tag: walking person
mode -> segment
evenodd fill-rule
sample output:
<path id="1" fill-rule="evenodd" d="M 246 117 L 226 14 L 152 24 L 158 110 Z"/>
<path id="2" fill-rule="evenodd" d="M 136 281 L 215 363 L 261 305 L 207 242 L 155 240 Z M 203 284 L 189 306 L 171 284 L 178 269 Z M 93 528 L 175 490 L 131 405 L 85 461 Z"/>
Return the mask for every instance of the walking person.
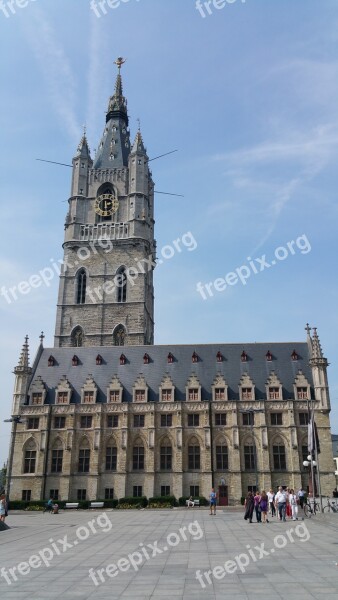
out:
<path id="1" fill-rule="evenodd" d="M 290 518 L 291 518 L 292 514 L 292 511 L 290 501 L 290 497 L 291 489 L 289 488 L 287 488 L 286 492 L 287 496 L 286 511 L 286 516 Z"/>
<path id="2" fill-rule="evenodd" d="M 260 505 L 261 497 L 258 491 L 257 491 L 254 497 L 254 505 L 256 516 L 257 523 L 258 523 L 262 522 L 261 517 L 261 509 Z"/>
<path id="3" fill-rule="evenodd" d="M 279 517 L 284 523 L 286 520 L 286 512 L 287 496 L 287 492 L 280 486 L 277 493 L 275 497 L 275 506 L 278 511 Z"/>
<path id="4" fill-rule="evenodd" d="M 292 520 L 298 520 L 298 503 L 297 505 L 298 499 L 293 489 L 291 489 L 290 492 L 289 497 L 289 501 L 292 513 Z"/>
<path id="5" fill-rule="evenodd" d="M 306 502 L 306 494 L 302 487 L 301 487 L 297 495 L 298 495 L 299 503 L 300 507 L 303 509 L 304 505 Z"/>
<path id="6" fill-rule="evenodd" d="M 3 493 L 0 497 L 0 521 L 5 521 L 6 513 L 7 512 L 6 507 L 6 497 Z"/>
<path id="7" fill-rule="evenodd" d="M 215 516 L 216 514 L 216 507 L 217 495 L 213 487 L 209 495 L 210 503 L 210 515 L 214 514 Z"/>
<path id="8" fill-rule="evenodd" d="M 261 496 L 260 505 L 261 513 L 263 520 L 262 522 L 265 523 L 269 523 L 269 520 L 267 519 L 268 503 L 268 498 L 267 494 L 264 490 L 261 492 Z"/>
<path id="9" fill-rule="evenodd" d="M 254 497 L 251 491 L 249 491 L 245 500 L 245 511 L 244 518 L 245 520 L 249 520 L 249 523 L 252 523 L 252 519 L 254 508 Z"/>
<path id="10" fill-rule="evenodd" d="M 272 517 L 274 517 L 276 515 L 275 504 L 274 505 L 275 494 L 272 488 L 271 488 L 267 494 L 269 507 L 269 512 L 270 512 Z"/>

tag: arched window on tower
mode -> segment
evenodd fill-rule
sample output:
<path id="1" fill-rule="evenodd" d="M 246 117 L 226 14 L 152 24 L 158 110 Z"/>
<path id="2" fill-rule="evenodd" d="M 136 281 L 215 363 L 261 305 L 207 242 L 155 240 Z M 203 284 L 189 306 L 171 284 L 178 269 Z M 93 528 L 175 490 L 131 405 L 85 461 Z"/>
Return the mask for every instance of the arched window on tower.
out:
<path id="1" fill-rule="evenodd" d="M 87 277 L 85 269 L 81 268 L 77 275 L 77 284 L 76 299 L 76 303 L 79 304 L 83 304 L 85 303 L 86 291 L 86 283 Z"/>
<path id="2" fill-rule="evenodd" d="M 75 347 L 82 347 L 83 345 L 83 340 L 84 336 L 83 335 L 83 331 L 81 327 L 77 327 L 73 330 L 71 338 L 72 340 L 72 346 Z"/>
<path id="3" fill-rule="evenodd" d="M 118 270 L 115 280 L 117 287 L 117 301 L 120 303 L 124 303 L 126 302 L 127 292 L 127 279 L 125 269 L 126 268 L 122 267 Z"/>
<path id="4" fill-rule="evenodd" d="M 125 329 L 122 325 L 118 325 L 115 329 L 113 335 L 113 339 L 115 347 L 116 346 L 124 346 L 125 342 Z"/>

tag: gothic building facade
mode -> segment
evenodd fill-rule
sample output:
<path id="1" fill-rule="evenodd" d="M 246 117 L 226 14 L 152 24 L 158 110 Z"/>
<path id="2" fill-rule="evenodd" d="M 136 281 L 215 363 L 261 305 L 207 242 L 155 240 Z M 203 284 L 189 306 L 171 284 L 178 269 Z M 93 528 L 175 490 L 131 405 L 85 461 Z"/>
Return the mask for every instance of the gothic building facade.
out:
<path id="1" fill-rule="evenodd" d="M 156 246 L 154 238 L 154 187 L 147 153 L 139 130 L 131 143 L 128 125 L 127 103 L 123 94 L 121 72 L 122 59 L 117 59 L 118 71 L 114 93 L 109 102 L 104 130 L 95 158 L 91 158 L 85 133 L 74 158 L 69 209 L 65 222 L 64 265 L 60 278 L 54 348 L 43 348 L 43 335 L 35 358 L 30 366 L 27 337 L 15 373 L 13 405 L 13 431 L 9 463 L 10 497 L 16 500 L 39 500 L 50 497 L 73 501 L 119 498 L 127 496 L 207 496 L 212 486 L 218 489 L 220 504 L 236 504 L 249 489 L 267 489 L 281 484 L 296 488 L 308 486 L 308 474 L 302 463 L 307 455 L 307 427 L 309 410 L 314 408 L 321 446 L 320 463 L 322 492 L 329 495 L 335 485 L 329 416 L 330 404 L 326 360 L 323 355 L 317 332 L 308 328 L 305 342 L 154 346 L 154 307 L 153 270 L 156 260 Z"/>

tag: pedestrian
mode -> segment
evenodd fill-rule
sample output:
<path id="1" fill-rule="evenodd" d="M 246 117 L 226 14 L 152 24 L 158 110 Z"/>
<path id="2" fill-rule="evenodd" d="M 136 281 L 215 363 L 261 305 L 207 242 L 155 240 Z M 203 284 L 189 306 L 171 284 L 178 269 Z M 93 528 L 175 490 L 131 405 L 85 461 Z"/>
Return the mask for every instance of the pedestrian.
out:
<path id="1" fill-rule="evenodd" d="M 261 493 L 261 497 L 260 504 L 261 514 L 263 518 L 263 523 L 269 523 L 269 520 L 267 519 L 268 503 L 268 498 L 267 493 L 263 490 Z"/>
<path id="2" fill-rule="evenodd" d="M 272 517 L 276 515 L 276 512 L 274 502 L 275 494 L 272 488 L 271 488 L 267 494 L 269 506 L 269 512 L 270 512 Z"/>
<path id="3" fill-rule="evenodd" d="M 291 489 L 289 488 L 288 487 L 286 491 L 287 495 L 286 512 L 286 516 L 290 518 L 291 518 L 292 514 L 292 511 L 290 501 L 290 497 Z"/>
<path id="4" fill-rule="evenodd" d="M 260 505 L 261 497 L 258 491 L 256 491 L 256 493 L 254 497 L 254 504 L 256 516 L 257 523 L 261 523 L 262 522 L 261 517 L 261 509 Z"/>
<path id="5" fill-rule="evenodd" d="M 279 517 L 279 519 L 285 522 L 286 520 L 286 510 L 287 498 L 287 494 L 286 490 L 283 490 L 282 486 L 280 486 L 277 493 L 275 497 L 275 506 L 278 511 Z"/>
<path id="6" fill-rule="evenodd" d="M 251 491 L 249 491 L 245 500 L 245 511 L 244 518 L 245 520 L 249 520 L 249 523 L 252 523 L 252 519 L 254 508 L 254 497 Z"/>
<path id="7" fill-rule="evenodd" d="M 216 514 L 216 505 L 217 495 L 213 487 L 209 495 L 210 503 L 210 515 L 214 514 L 215 516 Z"/>
<path id="8" fill-rule="evenodd" d="M 186 502 L 188 508 L 193 507 L 194 507 L 194 502 L 192 496 L 190 496 L 188 500 Z"/>
<path id="9" fill-rule="evenodd" d="M 305 496 L 306 496 L 305 492 L 302 487 L 301 487 L 298 493 L 299 504 L 302 509 L 304 508 L 304 504 L 306 503 L 306 499 Z"/>
<path id="10" fill-rule="evenodd" d="M 6 498 L 5 494 L 2 494 L 0 497 L 0 521 L 5 521 L 6 513 L 7 512 L 6 507 Z"/>
<path id="11" fill-rule="evenodd" d="M 294 520 L 298 520 L 298 506 L 297 501 L 298 499 L 293 489 L 291 489 L 290 492 L 289 497 L 289 501 L 292 513 L 292 519 Z"/>

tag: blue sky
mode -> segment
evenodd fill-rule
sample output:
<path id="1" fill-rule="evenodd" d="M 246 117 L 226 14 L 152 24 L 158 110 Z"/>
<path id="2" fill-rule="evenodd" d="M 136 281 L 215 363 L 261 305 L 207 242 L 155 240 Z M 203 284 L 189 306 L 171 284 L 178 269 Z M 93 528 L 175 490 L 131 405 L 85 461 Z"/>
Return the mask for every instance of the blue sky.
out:
<path id="1" fill-rule="evenodd" d="M 27 0 L 27 5 L 12 12 L 6 7 L 0 13 L 1 43 L 1 170 L 1 286 L 15 286 L 62 257 L 63 228 L 70 188 L 70 169 L 35 161 L 40 158 L 69 163 L 76 149 L 85 122 L 92 151 L 97 145 L 103 129 L 108 98 L 113 89 L 116 69 L 113 62 L 118 55 L 128 58 L 123 68 L 124 90 L 128 100 L 132 139 L 140 117 L 142 132 L 150 157 L 178 148 L 179 152 L 152 163 L 154 181 L 158 190 L 184 194 L 184 198 L 156 196 L 156 236 L 159 250 L 190 230 L 198 246 L 193 252 L 185 248 L 155 270 L 156 325 L 155 343 L 268 342 L 305 340 L 304 324 L 317 325 L 325 356 L 329 361 L 333 432 L 338 432 L 338 313 L 337 253 L 338 71 L 338 0 L 238 0 L 202 17 L 192 0 L 128 0 L 96 17 L 87 0 Z M 2 417 L 11 416 L 13 374 L 26 332 L 29 336 L 32 357 L 36 350 L 41 329 L 46 333 L 45 346 L 53 345 L 58 280 L 55 276 L 49 286 L 40 286 L 10 303 L 0 296 L 1 316 Z M 196 289 L 197 283 L 210 283 L 265 255 L 267 261 L 302 235 L 308 242 L 306 253 L 296 244 L 284 259 L 256 274 L 251 271 L 245 286 L 240 281 L 204 300 Z M 0 461 L 6 459 L 10 426 L 0 423 Z"/>

